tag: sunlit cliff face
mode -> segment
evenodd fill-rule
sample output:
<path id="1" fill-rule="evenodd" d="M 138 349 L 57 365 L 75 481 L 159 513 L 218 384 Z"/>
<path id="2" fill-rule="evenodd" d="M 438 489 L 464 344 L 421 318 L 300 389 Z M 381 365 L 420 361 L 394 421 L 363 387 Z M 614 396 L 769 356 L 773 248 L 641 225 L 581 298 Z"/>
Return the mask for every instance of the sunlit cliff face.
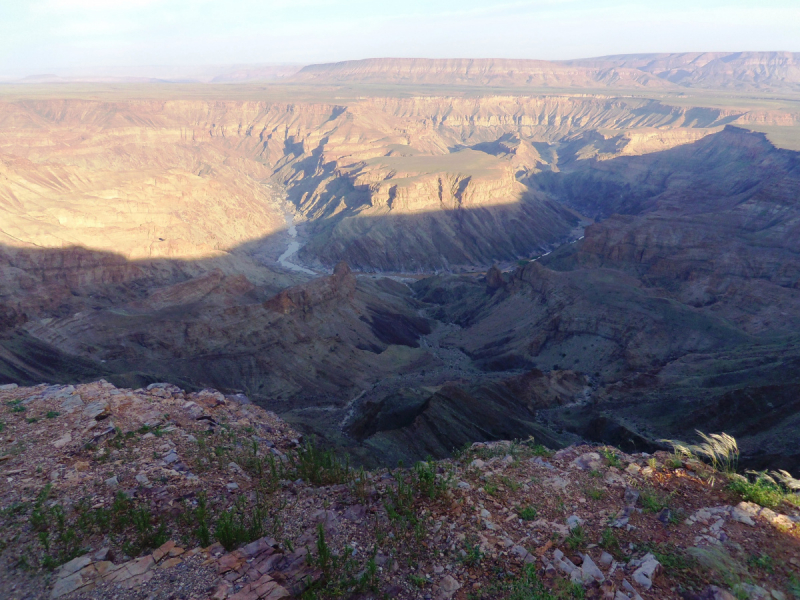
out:
<path id="1" fill-rule="evenodd" d="M 544 206 L 530 188 L 530 177 L 541 172 L 563 170 L 576 161 L 655 152 L 694 141 L 730 122 L 785 122 L 791 115 L 760 110 L 702 109 L 666 105 L 654 100 L 557 95 L 536 97 L 492 96 L 478 98 L 438 97 L 371 97 L 340 102 L 164 101 L 17 100 L 0 104 L 0 235 L 5 245 L 57 248 L 75 246 L 110 251 L 130 259 L 215 257 L 248 243 L 255 243 L 285 229 L 287 213 L 310 222 L 313 242 L 301 251 L 301 258 L 328 269 L 339 259 L 355 258 L 358 267 L 396 270 L 437 268 L 444 265 L 411 256 L 390 256 L 409 227 L 431 236 L 437 228 L 482 245 L 476 227 L 454 228 L 452 210 L 524 211 L 539 218 L 537 232 L 509 231 L 521 240 L 494 257 L 488 245 L 477 252 L 454 254 L 451 258 L 463 264 L 491 262 L 541 250 L 565 236 L 576 223 L 571 217 Z M 421 225 L 418 219 L 389 226 L 358 219 L 423 215 L 433 216 Z M 389 257 L 371 263 L 375 243 L 389 247 Z M 374 235 L 374 240 L 349 257 L 354 239 Z M 510 220 L 490 227 L 514 229 Z"/>

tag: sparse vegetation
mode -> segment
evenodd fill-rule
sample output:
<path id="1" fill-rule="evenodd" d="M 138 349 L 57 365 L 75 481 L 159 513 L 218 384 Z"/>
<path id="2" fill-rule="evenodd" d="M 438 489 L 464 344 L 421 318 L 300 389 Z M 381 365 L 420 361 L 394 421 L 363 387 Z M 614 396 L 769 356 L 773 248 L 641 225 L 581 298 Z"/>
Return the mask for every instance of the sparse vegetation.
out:
<path id="1" fill-rule="evenodd" d="M 518 577 L 509 582 L 495 584 L 480 592 L 468 595 L 469 600 L 494 600 L 500 598 L 507 600 L 582 600 L 585 596 L 585 591 L 581 585 L 558 579 L 552 589 L 548 589 L 538 576 L 534 565 L 526 565 Z"/>
<path id="2" fill-rule="evenodd" d="M 526 521 L 531 521 L 536 520 L 538 513 L 535 507 L 530 506 L 526 506 L 521 508 L 518 512 L 518 517 Z"/>

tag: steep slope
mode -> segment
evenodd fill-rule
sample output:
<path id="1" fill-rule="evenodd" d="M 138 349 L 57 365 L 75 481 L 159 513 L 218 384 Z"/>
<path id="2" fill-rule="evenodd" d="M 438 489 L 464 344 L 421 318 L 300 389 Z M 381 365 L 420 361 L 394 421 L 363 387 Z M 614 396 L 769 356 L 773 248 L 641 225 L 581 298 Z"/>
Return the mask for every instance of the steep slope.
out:
<path id="1" fill-rule="evenodd" d="M 582 435 L 631 447 L 652 447 L 658 437 L 684 436 L 705 424 L 737 433 L 752 466 L 778 465 L 795 470 L 800 448 L 791 432 L 798 424 L 798 405 L 794 400 L 800 311 L 797 189 L 800 185 L 797 153 L 776 150 L 761 135 L 730 128 L 696 142 L 658 154 L 593 162 L 541 178 L 552 192 L 590 215 L 612 215 L 586 228 L 585 237 L 505 276 L 495 270 L 484 282 L 467 277 L 431 279 L 415 284 L 423 299 L 441 305 L 433 314 L 461 326 L 442 340 L 442 344 L 459 348 L 486 369 L 506 371 L 524 366 L 556 370 L 570 368 L 593 376 L 592 403 L 578 409 L 554 408 L 545 418 L 552 428 L 564 427 Z"/>
<path id="2" fill-rule="evenodd" d="M 271 102 L 25 100 L 0 104 L 0 204 L 3 244 L 54 247 L 77 245 L 118 253 L 130 258 L 195 258 L 224 255 L 238 249 L 275 261 L 275 245 L 286 229 L 285 214 L 294 212 L 309 224 L 303 231 L 310 242 L 299 254 L 304 260 L 330 270 L 341 258 L 360 268 L 416 271 L 461 266 L 486 266 L 495 260 L 514 260 L 554 246 L 570 236 L 576 217 L 529 191 L 524 178 L 537 171 L 558 169 L 569 157 L 609 156 L 655 151 L 691 141 L 733 121 L 786 124 L 793 114 L 755 109 L 702 109 L 666 105 L 650 99 L 568 96 L 460 98 L 436 97 L 394 98 L 367 97 L 342 103 L 310 102 L 296 104 Z M 606 132 L 599 139 L 573 139 L 599 130 Z"/>

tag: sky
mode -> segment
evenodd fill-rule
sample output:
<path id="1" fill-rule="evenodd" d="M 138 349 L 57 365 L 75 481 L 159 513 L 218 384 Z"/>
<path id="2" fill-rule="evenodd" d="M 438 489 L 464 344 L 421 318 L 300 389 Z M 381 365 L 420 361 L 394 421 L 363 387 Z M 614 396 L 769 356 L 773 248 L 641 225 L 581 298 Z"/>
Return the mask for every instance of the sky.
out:
<path id="1" fill-rule="evenodd" d="M 100 67 L 128 67 L 292 63 L 305 64 L 374 57 L 467 57 L 567 59 L 622 53 L 704 51 L 778 50 L 800 52 L 800 0 L 476 0 L 0 0 L 0 74 L 24 75 L 87 71 Z"/>

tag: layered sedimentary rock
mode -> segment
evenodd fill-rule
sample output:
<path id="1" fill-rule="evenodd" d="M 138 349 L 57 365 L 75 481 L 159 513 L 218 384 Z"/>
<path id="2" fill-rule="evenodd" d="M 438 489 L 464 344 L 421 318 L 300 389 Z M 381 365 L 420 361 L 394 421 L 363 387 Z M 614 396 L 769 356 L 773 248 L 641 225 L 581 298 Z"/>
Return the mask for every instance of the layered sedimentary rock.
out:
<path id="1" fill-rule="evenodd" d="M 129 101 L 44 100 L 7 102 L 0 107 L 0 181 L 4 244 L 55 247 L 77 245 L 119 253 L 128 258 L 189 258 L 219 255 L 247 244 L 248 249 L 285 229 L 283 193 L 273 182 L 282 182 L 296 211 L 315 225 L 308 230 L 319 237 L 300 254 L 305 260 L 330 268 L 341 258 L 367 269 L 413 270 L 514 259 L 561 241 L 576 224 L 573 219 L 525 193 L 524 178 L 539 170 L 553 170 L 569 159 L 655 151 L 688 142 L 734 120 L 771 124 L 795 118 L 790 113 L 747 109 L 697 109 L 666 105 L 654 100 L 569 96 L 461 98 L 365 98 L 340 104 L 323 102 Z M 341 225 L 345 219 L 404 215 L 408 212 L 437 214 L 430 223 L 396 221 L 375 231 L 389 253 L 372 261 L 373 249 L 353 248 L 351 231 L 375 230 L 376 224 Z M 406 232 L 421 229 L 450 243 L 447 262 L 429 258 L 429 253 L 395 255 Z M 460 221 L 465 211 L 488 207 L 493 209 L 492 244 L 480 242 L 486 232 Z M 531 218 L 522 218 L 525 226 L 513 228 L 518 213 L 534 215 L 538 226 L 530 230 Z M 598 130 L 604 131 L 601 142 L 574 137 Z M 480 246 L 478 252 L 457 247 L 463 241 Z M 501 206 L 515 214 L 499 217 Z"/>
<path id="2" fill-rule="evenodd" d="M 630 54 L 564 61 L 550 61 L 515 59 L 368 59 L 306 66 L 293 77 L 294 81 L 321 83 L 369 82 L 374 83 L 514 87 L 593 88 L 645 88 L 671 90 L 689 87 L 712 89 L 756 89 L 794 91 L 800 90 L 800 54 L 788 52 L 738 52 L 734 53 L 702 52 L 698 53 Z"/>
<path id="3" fill-rule="evenodd" d="M 717 89 L 764 89 L 794 91 L 800 90 L 800 53 L 784 52 L 736 52 L 732 53 L 710 52 L 692 53 L 646 54 L 619 55 L 572 61 L 568 61 L 571 65 L 589 68 L 608 68 L 631 69 L 652 74 L 664 80 L 681 86 Z"/>
<path id="4" fill-rule="evenodd" d="M 550 87 L 585 87 L 594 86 L 671 88 L 671 84 L 638 69 L 578 67 L 555 61 L 500 59 L 368 59 L 326 64 L 309 65 L 300 70 L 292 79 L 304 82 L 359 82 L 404 84 L 471 85 Z"/>

